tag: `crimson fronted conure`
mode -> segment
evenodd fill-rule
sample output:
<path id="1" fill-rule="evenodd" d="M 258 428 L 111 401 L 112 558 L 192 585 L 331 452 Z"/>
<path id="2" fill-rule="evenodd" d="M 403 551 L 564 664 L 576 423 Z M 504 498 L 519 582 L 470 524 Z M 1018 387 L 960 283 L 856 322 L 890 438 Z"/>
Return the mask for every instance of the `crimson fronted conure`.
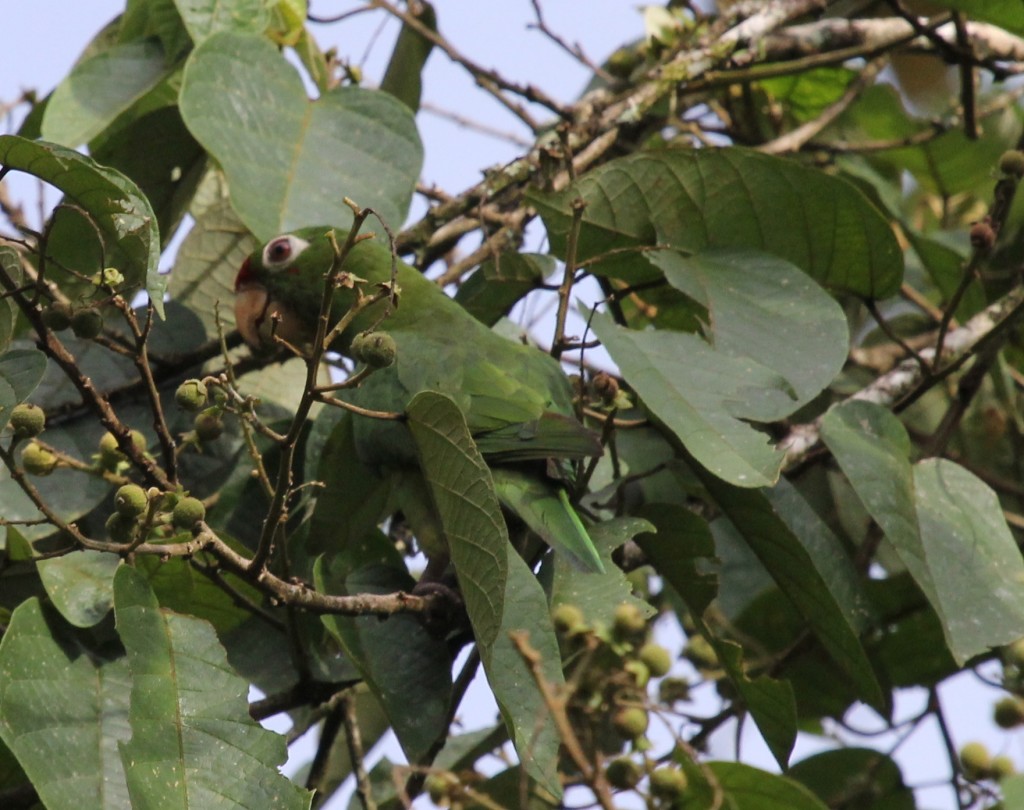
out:
<path id="1" fill-rule="evenodd" d="M 595 434 L 575 420 L 571 385 L 557 361 L 543 352 L 505 338 L 487 328 L 418 271 L 399 261 L 396 269 L 400 303 L 381 321 L 391 303 L 385 299 L 363 310 L 330 347 L 348 356 L 355 336 L 377 327 L 391 334 L 397 349 L 394 363 L 369 375 L 358 387 L 345 392 L 345 400 L 363 408 L 401 413 L 417 393 L 430 390 L 452 397 L 462 411 L 479 450 L 489 463 L 498 498 L 547 543 L 590 570 L 603 571 L 603 565 L 582 523 L 569 502 L 564 489 L 545 475 L 544 464 L 526 462 L 581 459 L 602 453 Z M 236 278 L 236 322 L 245 341 L 255 348 L 267 348 L 276 335 L 297 346 L 311 340 L 321 307 L 325 278 L 335 260 L 328 226 L 305 228 L 272 239 L 246 259 Z M 353 430 L 360 462 L 383 474 L 417 465 L 413 436 L 401 422 L 356 416 Z M 367 293 L 392 280 L 392 254 L 378 239 L 367 239 L 354 245 L 341 270 L 364 282 Z M 344 284 L 332 294 L 332 327 L 356 301 L 357 292 Z M 335 244 L 343 245 L 348 234 L 334 229 Z"/>

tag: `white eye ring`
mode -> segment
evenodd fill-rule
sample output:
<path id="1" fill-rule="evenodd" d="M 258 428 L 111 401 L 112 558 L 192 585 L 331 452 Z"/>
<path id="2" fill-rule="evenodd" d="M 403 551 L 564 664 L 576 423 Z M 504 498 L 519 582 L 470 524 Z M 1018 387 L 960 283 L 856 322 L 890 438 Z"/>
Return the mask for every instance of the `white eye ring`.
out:
<path id="1" fill-rule="evenodd" d="M 276 237 L 268 242 L 262 253 L 262 263 L 267 270 L 276 271 L 289 267 L 300 254 L 309 246 L 309 242 L 294 235 L 288 234 Z"/>

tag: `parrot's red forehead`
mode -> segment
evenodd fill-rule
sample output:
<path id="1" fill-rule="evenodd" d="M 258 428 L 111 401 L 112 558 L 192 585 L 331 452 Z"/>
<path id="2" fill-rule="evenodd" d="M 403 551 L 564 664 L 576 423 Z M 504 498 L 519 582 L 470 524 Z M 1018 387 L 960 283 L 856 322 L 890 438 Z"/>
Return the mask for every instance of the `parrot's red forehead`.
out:
<path id="1" fill-rule="evenodd" d="M 246 257 L 239 270 L 236 276 L 234 288 L 236 292 L 238 291 L 254 280 L 255 275 L 252 269 L 250 258 Z"/>

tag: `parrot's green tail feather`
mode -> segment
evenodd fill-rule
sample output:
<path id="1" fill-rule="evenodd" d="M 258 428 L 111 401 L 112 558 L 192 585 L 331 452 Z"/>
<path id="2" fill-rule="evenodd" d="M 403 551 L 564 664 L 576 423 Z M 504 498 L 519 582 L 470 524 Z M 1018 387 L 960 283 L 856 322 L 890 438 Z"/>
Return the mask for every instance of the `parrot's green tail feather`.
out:
<path id="1" fill-rule="evenodd" d="M 496 467 L 492 472 L 496 494 L 501 502 L 513 512 L 550 546 L 567 556 L 584 569 L 597 573 L 604 573 L 605 567 L 585 527 L 569 501 L 566 491 L 555 483 L 542 480 L 518 470 Z"/>

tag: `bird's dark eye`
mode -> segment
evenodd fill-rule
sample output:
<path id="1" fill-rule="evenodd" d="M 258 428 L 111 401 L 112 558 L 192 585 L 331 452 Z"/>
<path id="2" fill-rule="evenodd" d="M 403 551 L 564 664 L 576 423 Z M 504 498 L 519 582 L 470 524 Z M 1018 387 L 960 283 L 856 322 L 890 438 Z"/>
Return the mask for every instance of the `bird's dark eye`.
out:
<path id="1" fill-rule="evenodd" d="M 263 253 L 263 265 L 269 270 L 279 270 L 286 267 L 308 246 L 308 242 L 293 235 L 285 235 L 274 238 L 265 246 Z"/>

